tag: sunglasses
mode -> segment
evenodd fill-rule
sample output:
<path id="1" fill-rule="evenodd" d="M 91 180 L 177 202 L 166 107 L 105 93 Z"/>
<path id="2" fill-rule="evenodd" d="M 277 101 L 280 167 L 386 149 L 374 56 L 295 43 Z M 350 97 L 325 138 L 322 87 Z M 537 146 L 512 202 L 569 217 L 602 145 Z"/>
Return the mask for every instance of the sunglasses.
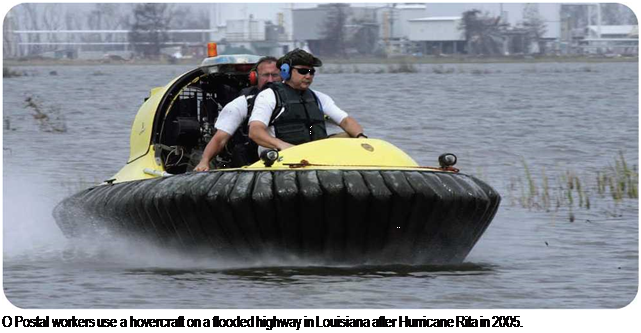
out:
<path id="1" fill-rule="evenodd" d="M 310 74 L 310 75 L 314 76 L 316 71 L 315 70 L 314 68 L 309 69 L 307 68 L 298 68 L 294 67 L 294 68 L 299 74 L 304 75 Z"/>

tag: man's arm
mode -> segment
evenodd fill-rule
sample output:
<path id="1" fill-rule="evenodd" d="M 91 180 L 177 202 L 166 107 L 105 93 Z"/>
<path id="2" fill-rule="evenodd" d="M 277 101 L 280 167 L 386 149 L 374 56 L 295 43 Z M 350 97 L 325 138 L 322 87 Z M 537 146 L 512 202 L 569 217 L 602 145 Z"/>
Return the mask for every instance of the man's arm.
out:
<path id="1" fill-rule="evenodd" d="M 214 136 L 207 145 L 200 161 L 193 171 L 209 171 L 209 163 L 214 157 L 218 155 L 225 146 L 231 137 L 240 126 L 247 116 L 247 102 L 245 96 L 239 96 L 224 107 L 220 113 L 216 121 L 215 126 L 217 130 Z"/>
<path id="2" fill-rule="evenodd" d="M 290 144 L 272 136 L 268 133 L 266 125 L 260 121 L 252 121 L 249 125 L 249 135 L 250 139 L 257 143 L 258 145 L 266 148 L 270 148 L 279 150 L 283 150 L 293 146 Z"/>
<path id="3" fill-rule="evenodd" d="M 363 133 L 363 129 L 359 123 L 353 118 L 349 116 L 343 119 L 339 125 L 340 127 L 352 137 L 356 137 L 359 134 Z"/>
<path id="4" fill-rule="evenodd" d="M 218 155 L 223 148 L 227 143 L 231 136 L 231 135 L 221 130 L 217 130 L 214 136 L 207 145 L 203 153 L 200 161 L 193 171 L 209 171 L 210 169 L 209 164 L 213 157 Z"/>
<path id="5" fill-rule="evenodd" d="M 267 129 L 267 124 L 269 124 L 276 105 L 276 98 L 272 89 L 266 89 L 257 95 L 256 100 L 252 114 L 249 120 L 249 138 L 262 147 L 282 150 L 291 147 L 292 145 L 270 135 Z"/>
<path id="6" fill-rule="evenodd" d="M 322 106 L 324 114 L 328 116 L 333 122 L 337 124 L 351 137 L 356 137 L 358 134 L 363 133 L 363 129 L 359 123 L 355 119 L 351 117 L 344 111 L 337 106 L 331 97 L 319 91 L 314 91 Z"/>

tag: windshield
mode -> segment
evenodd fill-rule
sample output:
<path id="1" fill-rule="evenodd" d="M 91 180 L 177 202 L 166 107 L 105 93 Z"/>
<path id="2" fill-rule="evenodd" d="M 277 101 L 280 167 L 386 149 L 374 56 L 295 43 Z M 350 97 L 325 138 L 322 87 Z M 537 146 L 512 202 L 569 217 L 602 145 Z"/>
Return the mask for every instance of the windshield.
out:
<path id="1" fill-rule="evenodd" d="M 204 69 L 207 67 L 222 65 L 227 64 L 253 64 L 258 62 L 261 56 L 245 54 L 239 55 L 222 55 L 214 57 L 204 59 L 200 67 Z"/>

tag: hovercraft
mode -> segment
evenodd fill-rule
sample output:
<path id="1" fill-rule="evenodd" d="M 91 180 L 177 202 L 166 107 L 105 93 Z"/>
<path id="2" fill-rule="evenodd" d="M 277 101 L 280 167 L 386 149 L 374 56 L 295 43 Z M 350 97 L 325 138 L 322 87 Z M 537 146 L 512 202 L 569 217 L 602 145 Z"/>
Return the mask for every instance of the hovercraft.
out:
<path id="1" fill-rule="evenodd" d="M 164 87 L 154 89 L 141 107 L 133 123 L 130 139 L 130 155 L 126 165 L 109 180 L 64 199 L 54 210 L 55 221 L 67 237 L 101 238 L 105 229 L 119 235 L 146 239 L 161 246 L 187 251 L 193 250 L 207 255 L 250 259 L 281 254 L 330 262 L 354 264 L 382 263 L 389 264 L 441 264 L 462 262 L 491 222 L 499 206 L 500 196 L 492 187 L 474 177 L 457 172 L 454 155 L 442 155 L 439 167 L 422 167 L 400 149 L 382 140 L 362 138 L 330 138 L 296 146 L 279 152 L 271 151 L 254 164 L 231 169 L 228 152 L 218 156 L 214 162 L 216 169 L 208 172 L 190 172 L 200 159 L 200 154 L 215 131 L 213 126 L 222 106 L 236 97 L 242 88 L 249 86 L 248 72 L 260 57 L 249 55 L 210 56 L 197 68 L 177 78 Z"/>

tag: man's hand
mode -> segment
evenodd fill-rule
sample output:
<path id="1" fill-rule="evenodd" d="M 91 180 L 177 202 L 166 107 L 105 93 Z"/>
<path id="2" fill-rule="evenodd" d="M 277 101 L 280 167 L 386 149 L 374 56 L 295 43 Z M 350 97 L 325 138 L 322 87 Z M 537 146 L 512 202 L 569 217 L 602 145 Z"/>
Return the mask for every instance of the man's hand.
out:
<path id="1" fill-rule="evenodd" d="M 207 145 L 203 153 L 200 161 L 193 171 L 209 171 L 210 169 L 209 163 L 225 146 L 231 137 L 231 134 L 227 133 L 222 130 L 217 130 L 214 136 Z"/>
<path id="2" fill-rule="evenodd" d="M 349 116 L 345 118 L 344 118 L 339 125 L 342 129 L 352 137 L 356 137 L 359 134 L 363 132 L 363 130 L 361 126 L 356 120 Z"/>
<path id="3" fill-rule="evenodd" d="M 277 148 L 281 151 L 294 146 L 294 145 L 288 143 L 283 141 L 280 141 Z"/>
<path id="4" fill-rule="evenodd" d="M 249 137 L 260 146 L 267 148 L 282 150 L 286 149 L 293 146 L 293 145 L 283 141 L 270 135 L 267 130 L 267 126 L 259 121 L 252 121 L 249 125 Z"/>
<path id="5" fill-rule="evenodd" d="M 210 171 L 209 162 L 201 160 L 198 165 L 194 168 L 194 171 L 199 172 L 206 171 Z"/>

